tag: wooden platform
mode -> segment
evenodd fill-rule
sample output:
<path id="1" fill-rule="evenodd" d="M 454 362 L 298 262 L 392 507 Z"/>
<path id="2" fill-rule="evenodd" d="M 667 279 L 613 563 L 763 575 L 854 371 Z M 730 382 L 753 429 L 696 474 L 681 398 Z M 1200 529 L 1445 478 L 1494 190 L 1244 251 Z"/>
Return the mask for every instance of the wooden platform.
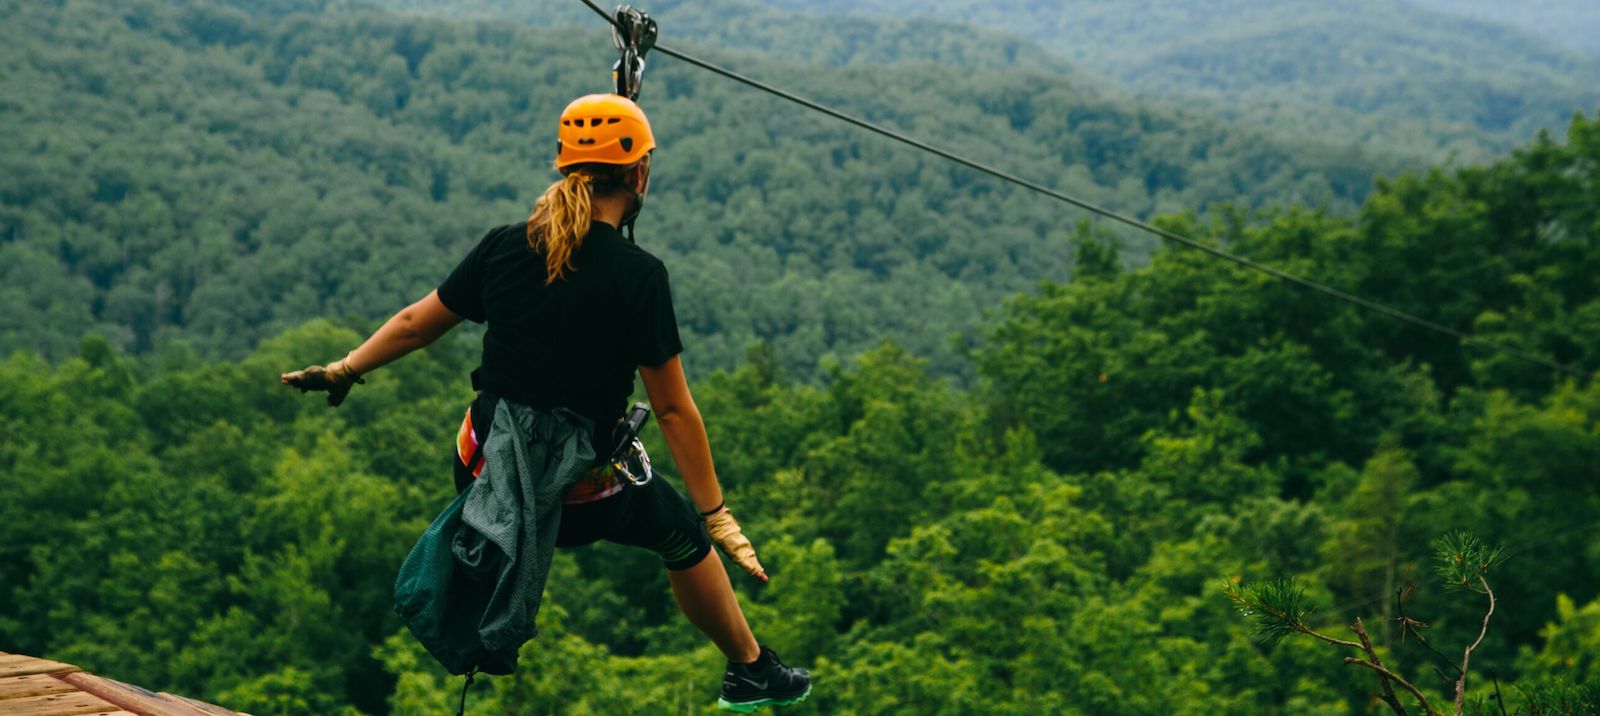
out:
<path id="1" fill-rule="evenodd" d="M 0 714 L 8 716 L 249 716 L 215 706 L 164 693 L 155 693 L 139 687 L 87 673 L 72 665 L 0 651 Z"/>

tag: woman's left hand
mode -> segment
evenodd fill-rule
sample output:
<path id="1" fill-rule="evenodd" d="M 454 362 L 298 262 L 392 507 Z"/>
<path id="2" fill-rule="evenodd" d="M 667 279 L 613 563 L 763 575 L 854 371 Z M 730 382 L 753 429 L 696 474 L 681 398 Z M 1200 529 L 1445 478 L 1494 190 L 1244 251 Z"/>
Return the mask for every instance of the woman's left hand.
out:
<path id="1" fill-rule="evenodd" d="M 727 507 L 723 505 L 711 514 L 703 517 L 708 534 L 717 545 L 746 572 L 764 582 L 768 581 L 768 577 L 758 559 L 752 544 L 743 534 L 740 527 Z"/>

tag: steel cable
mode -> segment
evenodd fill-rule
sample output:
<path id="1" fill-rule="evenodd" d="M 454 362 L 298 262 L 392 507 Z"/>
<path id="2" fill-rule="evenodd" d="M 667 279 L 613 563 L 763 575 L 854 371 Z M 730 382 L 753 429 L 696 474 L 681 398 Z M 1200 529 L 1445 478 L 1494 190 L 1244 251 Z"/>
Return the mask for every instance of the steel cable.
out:
<path id="1" fill-rule="evenodd" d="M 1455 339 L 1465 345 L 1478 345 L 1529 362 L 1583 379 L 1587 374 L 1578 368 L 1499 342 L 1479 337 L 1379 302 L 1350 293 L 1161 228 L 1122 213 L 1108 209 L 977 161 L 970 159 L 885 127 L 850 115 L 828 106 L 666 46 L 656 43 L 654 51 L 770 94 L 999 179 L 1170 241 L 1334 298 Z M 580 0 L 611 25 L 616 26 L 615 20 L 590 0 Z"/>

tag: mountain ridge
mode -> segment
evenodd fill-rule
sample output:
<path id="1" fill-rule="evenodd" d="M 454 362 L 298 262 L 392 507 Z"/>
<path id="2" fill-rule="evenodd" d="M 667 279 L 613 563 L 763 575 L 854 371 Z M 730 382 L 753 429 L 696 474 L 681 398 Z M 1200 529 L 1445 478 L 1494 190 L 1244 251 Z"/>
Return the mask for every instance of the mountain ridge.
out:
<path id="1" fill-rule="evenodd" d="M 573 95 L 602 89 L 611 55 L 605 33 L 526 28 L 505 22 L 458 23 L 365 12 L 287 13 L 282 2 L 253 15 L 228 5 L 134 2 L 114 10 L 78 2 L 65 14 L 11 5 L 2 57 L 20 69 L 0 81 L 8 96 L 34 98 L 6 113 L 19 140 L 0 149 L 0 229 L 7 345 L 69 355 L 79 338 L 59 327 L 103 331 L 124 348 L 143 352 L 181 338 L 209 356 L 236 356 L 254 341 L 315 314 L 368 322 L 426 292 L 489 225 L 523 219 L 550 173 L 544 137 L 552 114 Z M 959 348 L 950 341 L 1006 297 L 1067 272 L 1073 259 L 1064 240 L 1079 216 L 1053 203 L 679 64 L 662 62 L 647 78 L 647 104 L 659 132 L 658 182 L 639 230 L 673 266 L 684 327 L 706 369 L 734 365 L 756 341 L 773 344 L 796 375 L 814 375 L 826 354 L 852 354 L 889 337 L 933 359 L 941 371 L 960 371 Z M 1405 167 L 1395 159 L 1342 144 L 1282 141 L 1197 114 L 1103 97 L 1072 79 L 1043 70 L 973 70 L 960 77 L 930 64 L 881 69 L 850 65 L 791 74 L 795 90 L 1104 205 L 1140 216 L 1215 206 L 1303 204 L 1350 212 L 1371 187 L 1372 176 Z M 738 55 L 739 65 L 765 77 L 792 70 L 795 65 Z M 1153 245 L 1148 237 L 1130 235 L 1135 260 Z"/>
<path id="2" fill-rule="evenodd" d="M 1135 4 L 1105 0 L 1073 0 L 1048 6 L 1023 0 L 945 0 L 908 6 L 895 0 L 841 1 L 755 0 L 769 6 L 820 16 L 920 16 L 965 23 L 1034 40 L 1072 62 L 1148 96 L 1191 99 L 1213 107 L 1238 102 L 1248 107 L 1238 115 L 1271 110 L 1273 104 L 1292 103 L 1308 113 L 1338 109 L 1376 118 L 1419 120 L 1423 127 L 1468 124 L 1491 134 L 1497 152 L 1523 141 L 1540 129 L 1560 130 L 1575 114 L 1600 108 L 1600 59 L 1557 48 L 1523 30 L 1442 13 L 1396 0 L 1367 0 L 1334 8 L 1309 0 L 1285 3 L 1262 0 L 1213 0 L 1204 4 L 1173 0 L 1148 0 Z M 1346 74 L 1308 78 L 1260 76 L 1260 52 L 1279 53 L 1286 61 L 1311 53 L 1336 61 L 1354 49 L 1365 63 L 1341 65 Z M 1367 95 L 1370 85 L 1400 82 L 1403 93 L 1396 101 Z M 1420 60 L 1433 63 L 1436 77 L 1405 85 Z M 1282 29 L 1299 27 L 1302 38 L 1290 44 L 1279 41 Z M 1188 54 L 1171 56 L 1173 42 L 1190 47 Z M 1239 83 L 1236 76 L 1255 72 L 1258 81 Z M 1365 36 L 1380 31 L 1389 41 L 1375 43 Z M 1334 119 L 1322 126 L 1334 129 L 1340 120 Z"/>
<path id="3" fill-rule="evenodd" d="M 1600 56 L 1600 5 L 1584 0 L 1525 0 L 1515 3 L 1506 3 L 1493 0 L 1409 0 L 1415 4 L 1440 12 L 1517 27 L 1560 42 L 1570 48 Z"/>

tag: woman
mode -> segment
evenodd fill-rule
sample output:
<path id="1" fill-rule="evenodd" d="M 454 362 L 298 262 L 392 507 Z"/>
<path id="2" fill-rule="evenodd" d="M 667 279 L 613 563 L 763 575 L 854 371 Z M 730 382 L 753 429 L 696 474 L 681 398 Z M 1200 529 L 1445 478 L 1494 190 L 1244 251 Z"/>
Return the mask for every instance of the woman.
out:
<path id="1" fill-rule="evenodd" d="M 560 115 L 556 168 L 564 175 L 539 198 L 528 222 L 492 229 L 435 291 L 397 314 L 339 362 L 282 375 L 283 383 L 306 390 L 327 390 L 329 405 L 338 405 L 361 376 L 434 341 L 465 319 L 487 323 L 480 372 L 482 390 L 469 410 L 458 439 L 457 487 L 466 490 L 484 469 L 480 448 L 502 427 L 500 404 L 567 416 L 588 427 L 592 457 L 584 475 L 562 493 L 557 547 L 577 546 L 603 539 L 653 550 L 663 559 L 676 600 L 686 617 L 718 646 L 729 661 L 718 706 L 745 713 L 766 705 L 795 703 L 810 693 L 809 673 L 783 665 L 772 651 L 756 642 L 743 616 L 721 562 L 712 553 L 709 536 L 751 575 L 766 582 L 767 576 L 723 501 L 702 420 L 688 389 L 678 355 L 681 350 L 666 269 L 659 260 L 619 233 L 638 215 L 649 186 L 650 161 L 655 144 L 646 115 L 630 100 L 616 95 L 591 95 L 574 100 Z M 634 371 L 642 377 L 657 420 L 690 494 L 687 500 L 662 479 L 639 486 L 618 477 L 605 463 L 612 452 L 612 433 L 632 392 Z"/>

